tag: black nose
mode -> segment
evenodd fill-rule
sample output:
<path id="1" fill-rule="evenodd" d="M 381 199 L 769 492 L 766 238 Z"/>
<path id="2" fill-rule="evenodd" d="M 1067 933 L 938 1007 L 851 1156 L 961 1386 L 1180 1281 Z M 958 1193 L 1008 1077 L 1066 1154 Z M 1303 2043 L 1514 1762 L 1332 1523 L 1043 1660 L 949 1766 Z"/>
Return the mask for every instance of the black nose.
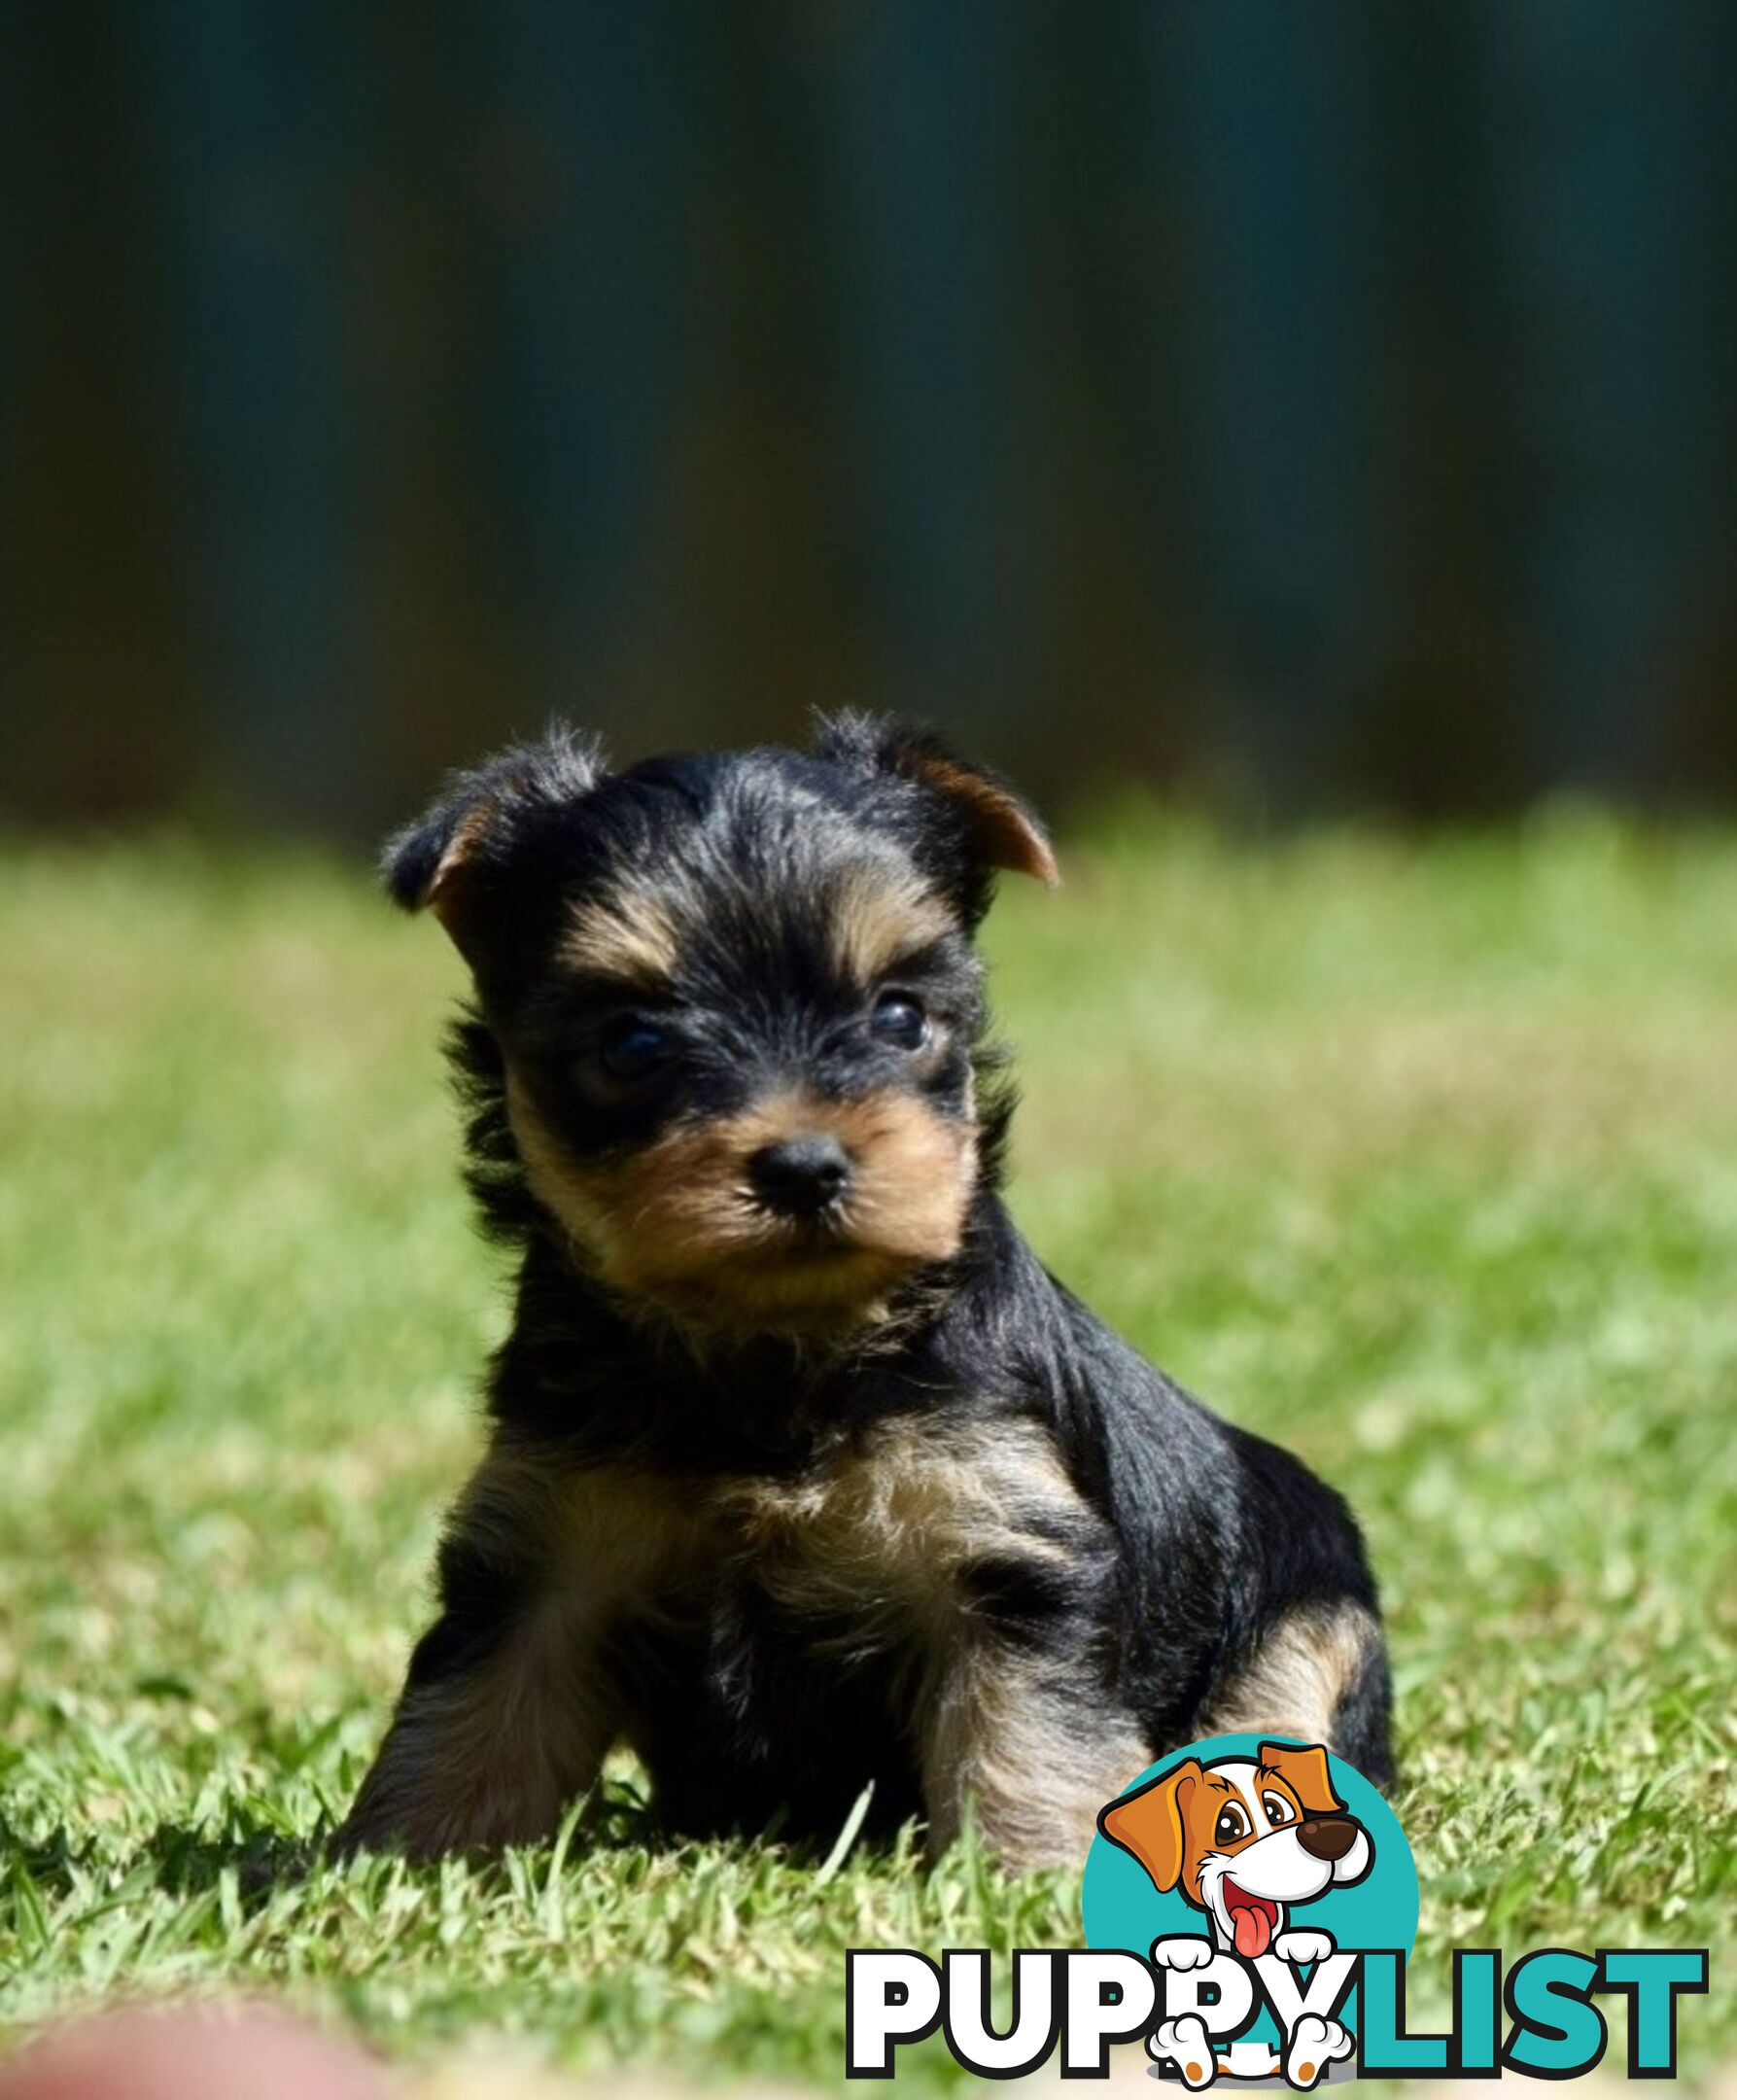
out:
<path id="1" fill-rule="evenodd" d="M 806 1133 L 782 1139 L 755 1151 L 749 1162 L 749 1174 L 755 1193 L 768 1208 L 792 1216 L 816 1216 L 842 1196 L 850 1177 L 850 1158 L 840 1140 L 825 1133 Z"/>
<path id="2" fill-rule="evenodd" d="M 1358 1834 L 1359 1825 L 1351 1817 L 1325 1816 L 1303 1821 L 1298 1832 L 1299 1842 L 1307 1854 L 1324 1861 L 1337 1861 L 1349 1851 Z"/>

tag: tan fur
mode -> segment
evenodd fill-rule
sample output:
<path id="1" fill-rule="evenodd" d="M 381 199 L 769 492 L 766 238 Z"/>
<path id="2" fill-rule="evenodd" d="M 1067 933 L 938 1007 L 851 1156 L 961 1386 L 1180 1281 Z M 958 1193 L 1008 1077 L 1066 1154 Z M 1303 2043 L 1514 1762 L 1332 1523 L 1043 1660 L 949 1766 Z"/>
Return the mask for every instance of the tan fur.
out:
<path id="1" fill-rule="evenodd" d="M 1300 1607 L 1283 1617 L 1239 1674 L 1226 1687 L 1199 1727 L 1201 1737 L 1227 1733 L 1278 1734 L 1332 1746 L 1334 1721 L 1343 1694 L 1380 1639 L 1378 1624 L 1363 1606 L 1348 1604 Z"/>
<path id="2" fill-rule="evenodd" d="M 756 1482 L 737 1491 L 731 1505 L 758 1579 L 786 1609 L 836 1619 L 847 1629 L 835 1641 L 858 1653 L 915 1637 L 912 1698 L 932 1851 L 954 1843 L 970 1813 L 996 1855 L 1015 1870 L 1082 1858 L 1099 1803 L 1151 1756 L 1130 1716 L 1087 1710 L 1072 1673 L 1060 1685 L 972 1610 L 962 1581 L 973 1565 L 1008 1557 L 1066 1563 L 1069 1549 L 1037 1528 L 1044 1520 L 1079 1521 L 1083 1505 L 1048 1434 L 1034 1425 L 1005 1422 L 940 1429 L 918 1417 L 887 1422 L 861 1450 L 794 1484 Z"/>
<path id="3" fill-rule="evenodd" d="M 463 872 L 474 858 L 495 818 L 494 805 L 484 802 L 471 809 L 457 825 L 418 902 L 420 908 L 431 909 L 449 936 L 463 952 L 467 947 L 467 920 Z"/>
<path id="4" fill-rule="evenodd" d="M 896 1417 L 880 1426 L 862 1445 L 794 1481 L 757 1480 L 727 1489 L 723 1503 L 754 1558 L 755 1575 L 779 1601 L 799 1612 L 852 1619 L 866 1647 L 917 1623 L 950 1624 L 956 1609 L 951 1588 L 972 1563 L 1010 1555 L 1062 1560 L 1066 1549 L 1034 1529 L 1037 1521 L 1059 1510 L 1077 1513 L 1081 1501 L 1046 1433 L 1034 1425 L 1011 1423 L 937 1427 L 919 1417 Z"/>
<path id="5" fill-rule="evenodd" d="M 575 905 L 556 958 L 563 966 L 581 974 L 614 978 L 649 988 L 664 984 L 675 974 L 679 959 L 678 933 L 665 902 L 655 893 L 623 884 L 602 898 Z"/>
<path id="6" fill-rule="evenodd" d="M 917 1263 L 951 1258 L 958 1249 L 976 1166 L 976 1134 L 968 1125 L 942 1117 L 915 1098 L 897 1093 L 822 1106 L 816 1126 L 838 1136 L 853 1158 L 854 1177 L 846 1208 L 846 1227 L 865 1242 Z M 805 1125 L 811 1111 L 801 1108 Z"/>
<path id="7" fill-rule="evenodd" d="M 342 1846 L 399 1850 L 415 1859 L 434 1858 L 452 1851 L 538 1841 L 555 1830 L 566 1802 L 594 1781 L 620 1721 L 608 1684 L 586 1667 L 583 1629 L 568 1626 L 546 1596 L 512 1641 L 481 1667 L 406 1693 L 339 1840 Z"/>
<path id="8" fill-rule="evenodd" d="M 1015 798 L 990 780 L 952 761 L 922 752 L 905 769 L 951 798 L 967 819 L 979 849 L 991 865 L 1028 874 L 1053 887 L 1060 881 L 1058 864 L 1048 839 Z"/>
<path id="9" fill-rule="evenodd" d="M 625 1718 L 600 1657 L 607 1630 L 622 1612 L 646 1611 L 695 1563 L 704 1530 L 663 1485 L 612 1470 L 563 1474 L 501 1445 L 484 1460 L 453 1514 L 453 1529 L 509 1563 L 536 1571 L 536 1602 L 507 1642 L 478 1667 L 407 1692 L 339 1840 L 370 1850 L 390 1845 L 417 1858 L 546 1838 L 570 1800 L 592 1783 Z"/>
<path id="10" fill-rule="evenodd" d="M 831 943 L 843 976 L 864 989 L 872 988 L 898 964 L 931 945 L 956 928 L 954 914 L 909 871 L 866 867 L 847 872 L 831 900 Z"/>
<path id="11" fill-rule="evenodd" d="M 573 1166 L 509 1063 L 505 1076 L 505 1102 L 514 1142 L 531 1191 L 548 1212 L 561 1223 L 578 1249 L 589 1252 L 599 1251 L 606 1221 L 585 1178 Z"/>
<path id="12" fill-rule="evenodd" d="M 917 1267 L 949 1258 L 958 1250 L 975 1169 L 975 1132 L 900 1094 L 834 1103 L 798 1094 L 776 1097 L 734 1118 L 677 1125 L 626 1159 L 583 1165 L 567 1157 L 517 1078 L 508 1072 L 507 1109 L 529 1184 L 610 1285 L 630 1297 L 656 1300 L 677 1312 L 728 1325 L 825 1324 L 872 1319 L 890 1288 Z M 852 1181 L 839 1219 L 836 1243 L 818 1250 L 754 1201 L 747 1162 L 758 1148 L 805 1130 L 836 1134 L 852 1156 Z"/>
<path id="13" fill-rule="evenodd" d="M 481 803 L 468 813 L 455 828 L 419 900 L 421 905 L 438 907 L 459 872 L 471 859 L 493 822 L 493 804 Z"/>
<path id="14" fill-rule="evenodd" d="M 923 1706 L 921 1767 L 931 1850 L 938 1855 L 956 1839 L 970 1815 L 996 1859 L 1013 1872 L 1078 1864 L 1090 1844 L 1099 1804 L 1150 1760 L 1152 1750 L 1131 1715 L 1093 1703 L 1071 1671 L 1059 1683 L 1019 1648 L 978 1625 L 964 1624 L 932 1673 Z"/>
<path id="15" fill-rule="evenodd" d="M 816 904 L 828 918 L 832 947 L 843 976 L 866 990 L 906 958 L 919 953 L 955 928 L 954 913 L 908 868 L 898 863 L 862 862 L 843 869 Z M 601 897 L 574 903 L 557 961 L 574 971 L 656 987 L 669 981 L 678 968 L 683 941 L 692 932 L 701 908 L 690 898 L 678 917 L 676 897 L 621 881 Z"/>

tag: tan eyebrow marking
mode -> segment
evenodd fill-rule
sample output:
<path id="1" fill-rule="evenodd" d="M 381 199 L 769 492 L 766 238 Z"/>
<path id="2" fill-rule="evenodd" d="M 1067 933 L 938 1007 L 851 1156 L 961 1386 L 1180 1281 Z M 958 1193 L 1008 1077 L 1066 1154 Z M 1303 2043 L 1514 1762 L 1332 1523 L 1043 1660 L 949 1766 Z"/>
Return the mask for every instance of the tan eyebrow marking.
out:
<path id="1" fill-rule="evenodd" d="M 662 901 L 650 893 L 622 885 L 604 897 L 575 904 L 557 955 L 566 967 L 588 974 L 620 977 L 647 985 L 662 985 L 674 975 L 679 957 L 676 928 Z"/>
<path id="2" fill-rule="evenodd" d="M 860 986 L 870 986 L 896 963 L 929 946 L 956 928 L 954 916 L 913 874 L 863 866 L 848 873 L 834 891 L 831 935 L 835 957 L 844 975 Z"/>
<path id="3" fill-rule="evenodd" d="M 1210 1786 L 1224 1794 L 1232 1794 L 1235 1791 L 1231 1781 L 1218 1777 L 1209 1775 L 1206 1783 Z"/>

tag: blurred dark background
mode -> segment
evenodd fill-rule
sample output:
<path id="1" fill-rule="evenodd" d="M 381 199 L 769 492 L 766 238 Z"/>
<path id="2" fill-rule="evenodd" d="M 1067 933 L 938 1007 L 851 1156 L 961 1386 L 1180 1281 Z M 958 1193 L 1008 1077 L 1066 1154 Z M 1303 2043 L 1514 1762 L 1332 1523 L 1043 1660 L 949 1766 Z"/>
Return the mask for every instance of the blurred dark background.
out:
<path id="1" fill-rule="evenodd" d="M 793 732 L 812 704 L 869 700 L 918 713 L 1021 772 L 1054 804 L 1138 780 L 1253 811 L 1481 812 L 1563 786 L 1670 806 L 1737 791 L 1737 9 L 1724 0 L 0 0 L 0 811 L 17 823 L 124 822 L 169 815 L 358 836 L 415 802 L 437 769 L 558 710 L 604 728 L 619 751 Z"/>

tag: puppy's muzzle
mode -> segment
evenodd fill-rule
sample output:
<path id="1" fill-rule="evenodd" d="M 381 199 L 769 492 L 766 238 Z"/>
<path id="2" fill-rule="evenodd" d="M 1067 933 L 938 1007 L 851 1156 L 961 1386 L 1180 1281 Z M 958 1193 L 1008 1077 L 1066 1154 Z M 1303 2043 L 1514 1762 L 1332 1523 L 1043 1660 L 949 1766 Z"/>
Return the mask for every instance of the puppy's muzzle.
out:
<path id="1" fill-rule="evenodd" d="M 814 1219 L 843 1200 L 851 1178 L 851 1157 L 838 1138 L 825 1132 L 805 1132 L 769 1143 L 753 1153 L 748 1163 L 749 1179 L 757 1200 L 768 1209 L 785 1217 Z"/>
<path id="2" fill-rule="evenodd" d="M 1308 1855 L 1321 1861 L 1337 1861 L 1345 1855 L 1355 1842 L 1360 1827 L 1354 1818 L 1345 1816 L 1312 1818 L 1303 1821 L 1298 1829 L 1298 1842 Z"/>

